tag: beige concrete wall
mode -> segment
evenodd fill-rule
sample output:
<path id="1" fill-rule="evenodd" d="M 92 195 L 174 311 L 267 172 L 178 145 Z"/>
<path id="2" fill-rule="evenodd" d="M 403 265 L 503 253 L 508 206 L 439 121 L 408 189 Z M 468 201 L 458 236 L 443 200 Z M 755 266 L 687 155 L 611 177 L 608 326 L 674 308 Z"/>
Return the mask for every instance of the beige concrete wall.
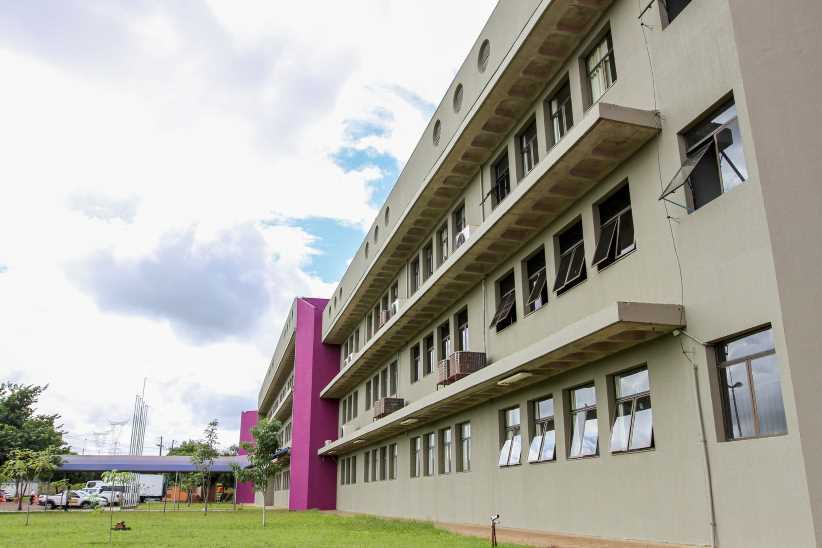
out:
<path id="1" fill-rule="evenodd" d="M 777 10 L 765 2 L 749 13 L 747 1 L 709 0 L 694 2 L 666 27 L 656 5 L 644 15 L 644 36 L 635 2 L 617 1 L 592 35 L 608 23 L 612 32 L 618 79 L 601 100 L 623 106 L 660 110 L 664 127 L 660 135 L 502 265 L 399 351 L 399 395 L 412 402 L 435 389 L 433 375 L 410 385 L 409 347 L 467 304 L 472 350 L 485 351 L 492 362 L 618 300 L 685 304 L 689 334 L 702 341 L 712 341 L 770 322 L 774 328 L 788 428 L 786 436 L 730 442 L 720 441 L 721 417 L 715 413 L 718 392 L 712 385 L 710 350 L 686 338 L 666 337 L 391 440 L 399 442 L 399 479 L 371 484 L 362 483 L 362 452 L 358 453 L 358 484 L 338 487 L 338 509 L 453 522 L 486 523 L 490 513 L 501 512 L 506 526 L 590 535 L 702 544 L 712 542 L 710 507 L 690 359 L 697 365 L 712 477 L 718 540 L 721 546 L 816 546 L 814 527 L 822 527 L 822 469 L 808 464 L 822 462 L 822 440 L 818 430 L 820 372 L 815 366 L 819 337 L 812 330 L 820 267 L 818 236 L 822 196 L 810 168 L 820 161 L 811 149 L 821 109 L 812 94 L 819 79 L 817 23 L 822 22 L 819 6 Z M 551 392 L 559 399 L 568 387 L 594 378 L 602 410 L 607 400 L 606 375 L 646 362 L 650 370 L 657 449 L 637 454 L 611 455 L 606 451 L 611 418 L 600 412 L 600 458 L 568 462 L 563 442 L 558 445 L 559 462 L 497 469 L 499 409 Z M 683 156 L 678 133 L 731 92 L 736 100 L 750 180 L 692 214 L 657 201 L 661 189 L 677 171 Z M 525 317 L 521 261 L 542 244 L 545 248 L 550 284 L 555 270 L 554 235 L 575 218 L 582 218 L 589 279 L 560 296 L 551 293 L 547 307 Z M 408 478 L 409 437 L 463 421 L 472 421 L 474 466 L 470 473 L 415 479 Z M 626 178 L 630 186 L 637 250 L 600 272 L 589 265 L 595 245 L 594 205 Z M 495 307 L 494 281 L 513 267 L 517 284 L 517 323 L 499 333 L 486 327 Z M 591 43 L 585 42 L 548 89 L 569 76 L 576 123 L 584 116 L 578 60 Z M 478 204 L 491 176 L 487 168 L 464 191 L 469 224 L 480 224 L 487 213 Z M 791 100 L 787 124 L 772 98 L 789 96 L 793 87 L 801 87 L 800 108 Z M 542 98 L 522 120 L 535 116 L 543 125 Z M 368 424 L 373 417 L 361 405 L 357 424 Z M 505 145 L 513 164 L 515 130 Z M 544 128 L 540 130 L 540 156 L 545 157 Z M 752 28 L 732 24 L 751 17 Z M 795 28 L 802 33 L 797 44 L 790 40 Z M 778 83 L 769 71 L 780 64 Z M 655 76 L 655 93 L 650 74 L 649 53 Z"/>

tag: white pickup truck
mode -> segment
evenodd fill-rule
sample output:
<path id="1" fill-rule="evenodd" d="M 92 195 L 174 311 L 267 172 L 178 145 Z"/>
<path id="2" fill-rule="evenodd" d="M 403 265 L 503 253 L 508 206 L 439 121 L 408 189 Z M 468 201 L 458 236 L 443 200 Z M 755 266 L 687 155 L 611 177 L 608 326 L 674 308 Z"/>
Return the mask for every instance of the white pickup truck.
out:
<path id="1" fill-rule="evenodd" d="M 106 500 L 100 497 L 95 497 L 88 493 L 82 490 L 70 490 L 72 491 L 58 493 L 54 495 L 40 495 L 38 498 L 38 504 L 46 507 L 50 509 L 66 506 L 87 509 L 99 504 L 105 504 Z"/>

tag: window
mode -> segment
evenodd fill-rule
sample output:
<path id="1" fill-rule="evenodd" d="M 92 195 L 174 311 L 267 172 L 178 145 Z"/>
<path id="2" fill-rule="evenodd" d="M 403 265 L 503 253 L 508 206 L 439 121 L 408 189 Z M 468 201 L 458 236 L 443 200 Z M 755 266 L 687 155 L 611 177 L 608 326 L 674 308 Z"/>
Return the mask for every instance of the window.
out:
<path id="1" fill-rule="evenodd" d="M 378 449 L 373 449 L 371 452 L 371 481 L 376 482 L 378 477 L 377 473 L 378 467 Z"/>
<path id="2" fill-rule="evenodd" d="M 451 354 L 451 348 L 450 323 L 446 321 L 446 322 L 439 326 L 438 331 L 439 336 L 440 340 L 440 360 L 448 358 Z"/>
<path id="3" fill-rule="evenodd" d="M 632 218 L 629 188 L 627 184 L 619 189 L 597 206 L 600 225 L 599 237 L 591 265 L 595 265 L 600 269 L 604 268 L 619 258 L 635 249 L 634 228 Z"/>
<path id="4" fill-rule="evenodd" d="M 534 420 L 534 435 L 529 448 L 528 463 L 536 462 L 551 461 L 555 459 L 555 441 L 554 402 L 552 397 L 542 399 L 532 402 L 533 406 Z"/>
<path id="5" fill-rule="evenodd" d="M 379 463 L 379 479 L 382 481 L 386 480 L 387 464 L 387 453 L 388 447 L 384 446 L 379 449 L 379 456 L 380 454 Z"/>
<path id="6" fill-rule="evenodd" d="M 573 125 L 573 118 L 570 85 L 567 80 L 548 102 L 548 111 L 550 118 L 550 122 L 548 125 L 550 134 L 549 137 L 551 146 L 555 145 L 567 132 Z"/>
<path id="7" fill-rule="evenodd" d="M 591 104 L 597 102 L 605 92 L 609 88 L 616 82 L 617 78 L 611 34 L 608 32 L 586 57 L 585 64 L 587 72 L 588 84 L 588 88 Z"/>
<path id="8" fill-rule="evenodd" d="M 378 373 L 371 379 L 372 389 L 372 406 L 378 400 L 379 400 L 381 396 L 379 392 L 380 383 L 379 382 L 380 374 Z"/>
<path id="9" fill-rule="evenodd" d="M 447 259 L 449 255 L 449 236 L 447 223 L 441 227 L 437 233 L 437 240 L 439 259 L 438 265 L 443 264 Z"/>
<path id="10" fill-rule="evenodd" d="M 717 356 L 720 390 L 723 396 L 722 400 L 726 438 L 730 440 L 782 434 L 787 433 L 787 427 L 779 375 L 779 369 L 774 347 L 772 327 L 721 343 L 715 347 Z"/>
<path id="11" fill-rule="evenodd" d="M 436 363 L 436 359 L 433 334 L 429 334 L 423 341 L 424 349 L 424 363 L 423 374 L 426 375 L 430 374 L 433 370 L 434 363 Z"/>
<path id="12" fill-rule="evenodd" d="M 366 451 L 364 454 L 363 467 L 364 465 L 363 472 L 364 482 L 368 483 L 370 480 L 370 455 L 371 457 L 370 451 Z"/>
<path id="13" fill-rule="evenodd" d="M 410 351 L 411 355 L 410 361 L 411 369 L 411 383 L 417 382 L 419 380 L 421 371 L 421 362 L 420 347 L 419 343 L 413 346 Z"/>
<path id="14" fill-rule="evenodd" d="M 684 9 L 690 2 L 692 0 L 663 0 L 662 4 L 665 10 L 667 17 L 668 24 L 670 24 Z"/>
<path id="15" fill-rule="evenodd" d="M 616 401 L 616 412 L 611 435 L 610 446 L 611 452 L 622 452 L 653 448 L 653 425 L 648 372 L 647 367 L 616 376 L 614 382 Z"/>
<path id="16" fill-rule="evenodd" d="M 557 294 L 561 294 L 580 282 L 586 279 L 585 262 L 582 223 L 580 219 L 556 237 L 559 253 L 559 265 L 557 269 L 557 276 L 555 281 L 554 290 Z"/>
<path id="17" fill-rule="evenodd" d="M 398 282 L 395 281 L 392 285 L 390 289 L 391 308 L 389 310 L 389 317 L 392 316 L 398 312 L 399 300 L 399 295 Z"/>
<path id="18" fill-rule="evenodd" d="M 460 443 L 459 448 L 459 471 L 464 472 L 470 471 L 471 465 L 471 424 L 467 422 L 458 425 L 459 439 Z"/>
<path id="19" fill-rule="evenodd" d="M 356 456 L 353 456 L 340 459 L 340 484 L 345 485 L 356 483 Z"/>
<path id="20" fill-rule="evenodd" d="M 497 281 L 497 307 L 496 312 L 489 327 L 496 327 L 496 331 L 498 332 L 516 322 L 515 293 L 515 284 L 513 271 Z"/>
<path id="21" fill-rule="evenodd" d="M 388 394 L 388 371 L 386 367 L 379 373 L 380 385 L 380 398 L 385 398 Z"/>
<path id="22" fill-rule="evenodd" d="M 528 291 L 528 295 L 525 308 L 526 315 L 539 309 L 547 303 L 548 299 L 547 274 L 544 249 L 541 248 L 525 261 L 525 268 L 527 279 Z"/>
<path id="23" fill-rule="evenodd" d="M 409 277 L 410 293 L 412 294 L 416 292 L 419 288 L 420 284 L 420 262 L 419 257 L 415 257 L 411 262 L 409 268 Z"/>
<path id="24" fill-rule="evenodd" d="M 431 476 L 435 474 L 436 458 L 436 434 L 432 432 L 427 434 L 424 436 L 425 442 L 425 465 L 424 474 L 427 476 Z"/>
<path id="25" fill-rule="evenodd" d="M 468 316 L 467 308 L 456 314 L 457 336 L 457 351 L 469 351 L 469 345 Z"/>
<path id="26" fill-rule="evenodd" d="M 690 210 L 694 211 L 747 180 L 748 174 L 735 103 L 731 100 L 713 112 L 705 121 L 684 134 L 687 158 L 686 164 L 671 183 L 677 188 L 666 189 L 667 194 L 681 186 L 681 182 L 686 182 Z"/>
<path id="27" fill-rule="evenodd" d="M 449 474 L 452 470 L 452 430 L 451 427 L 440 430 L 440 443 L 441 449 L 439 473 L 444 474 Z"/>
<path id="28" fill-rule="evenodd" d="M 464 229 L 466 228 L 465 221 L 465 211 L 464 204 L 460 204 L 454 211 L 452 215 L 454 231 L 454 244 L 453 248 L 454 250 L 458 249 L 467 238 L 468 235 L 462 234 Z"/>
<path id="29" fill-rule="evenodd" d="M 519 140 L 520 165 L 522 177 L 530 173 L 537 164 L 539 160 L 538 153 L 538 148 L 537 129 L 535 121 L 532 121 L 520 135 Z"/>
<path id="30" fill-rule="evenodd" d="M 507 153 L 504 153 L 493 165 L 492 170 L 493 184 L 486 197 L 490 196 L 492 209 L 496 208 L 499 203 L 510 193 L 510 185 L 509 162 Z"/>
<path id="31" fill-rule="evenodd" d="M 422 457 L 422 438 L 418 436 L 411 439 L 411 468 L 410 473 L 411 477 L 421 477 Z"/>
<path id="32" fill-rule="evenodd" d="M 372 337 L 373 333 L 373 314 L 369 313 L 366 318 L 366 340 L 368 340 Z"/>
<path id="33" fill-rule="evenodd" d="M 396 479 L 396 472 L 398 464 L 398 448 L 396 443 L 389 445 L 389 454 L 390 458 L 389 463 L 389 479 Z"/>
<path id="34" fill-rule="evenodd" d="M 433 245 L 430 241 L 422 250 L 423 260 L 423 280 L 426 280 L 432 276 L 434 268 L 434 262 Z"/>
<path id="35" fill-rule="evenodd" d="M 371 405 L 372 397 L 372 387 L 371 378 L 366 382 L 365 389 L 365 408 L 366 410 L 370 409 Z"/>
<path id="36" fill-rule="evenodd" d="M 356 456 L 352 456 L 351 458 L 350 456 L 350 464 L 349 468 L 350 476 L 350 483 L 355 484 L 357 476 L 356 475 Z"/>
<path id="37" fill-rule="evenodd" d="M 570 412 L 572 437 L 569 458 L 577 458 L 598 455 L 598 430 L 595 386 L 593 384 L 570 390 Z"/>
<path id="38" fill-rule="evenodd" d="M 521 450 L 520 415 L 520 407 L 515 407 L 502 412 L 502 416 L 504 421 L 504 439 L 500 453 L 498 463 L 499 466 L 508 466 L 520 464 Z"/>
<path id="39" fill-rule="evenodd" d="M 392 362 L 389 366 L 389 388 L 388 395 L 394 396 L 397 394 L 398 386 L 397 387 L 398 381 L 398 366 L 397 362 Z"/>
<path id="40" fill-rule="evenodd" d="M 357 397 L 358 391 L 356 391 L 343 399 L 342 412 L 342 423 L 344 424 L 350 421 L 357 416 Z"/>

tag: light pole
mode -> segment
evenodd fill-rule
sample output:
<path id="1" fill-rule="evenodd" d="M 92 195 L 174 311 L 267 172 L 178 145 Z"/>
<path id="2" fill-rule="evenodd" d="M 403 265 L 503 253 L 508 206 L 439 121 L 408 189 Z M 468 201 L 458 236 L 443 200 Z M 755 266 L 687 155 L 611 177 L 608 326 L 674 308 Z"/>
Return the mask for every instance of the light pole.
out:
<path id="1" fill-rule="evenodd" d="M 728 385 L 728 387 L 731 391 L 734 410 L 735 418 L 737 425 L 737 429 L 739 433 L 739 437 L 742 437 L 741 423 L 739 415 L 738 407 L 737 402 L 735 395 L 735 389 L 743 386 L 742 381 L 738 381 L 732 385 Z"/>

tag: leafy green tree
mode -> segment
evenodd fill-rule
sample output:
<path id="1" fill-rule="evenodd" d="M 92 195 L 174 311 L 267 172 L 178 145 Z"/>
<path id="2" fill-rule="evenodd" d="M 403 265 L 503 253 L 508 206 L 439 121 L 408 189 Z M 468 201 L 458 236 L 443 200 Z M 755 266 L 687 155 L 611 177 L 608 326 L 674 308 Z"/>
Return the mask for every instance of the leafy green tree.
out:
<path id="1" fill-rule="evenodd" d="M 191 456 L 195 454 L 200 443 L 198 440 L 188 440 L 182 442 L 179 446 L 172 449 L 168 451 L 167 456 Z"/>
<path id="2" fill-rule="evenodd" d="M 7 382 L 0 384 L 0 465 L 1 467 L 15 450 L 22 449 L 38 451 L 53 447 L 53 453 L 68 454 L 68 448 L 63 439 L 64 431 L 58 422 L 61 417 L 57 414 L 48 415 L 35 413 L 35 407 L 40 396 L 48 386 L 24 385 Z"/>
<path id="3" fill-rule="evenodd" d="M 0 468 L 0 478 L 6 481 L 14 482 L 18 496 L 18 511 L 22 510 L 22 493 L 27 492 L 30 484 L 34 479 L 49 479 L 61 464 L 61 457 L 54 452 L 53 448 L 36 451 L 25 449 L 13 449 Z"/>
<path id="4" fill-rule="evenodd" d="M 263 494 L 262 526 L 264 527 L 266 522 L 265 503 L 265 493 L 274 475 L 281 469 L 281 465 L 274 461 L 275 456 L 281 445 L 280 441 L 282 425 L 279 421 L 263 418 L 250 430 L 255 442 L 241 444 L 248 453 L 249 467 L 241 470 L 237 465 L 233 466 L 234 472 L 240 481 L 250 481 L 254 484 L 255 490 Z"/>
<path id="5" fill-rule="evenodd" d="M 207 426 L 204 432 L 204 437 L 197 446 L 193 455 L 191 455 L 191 460 L 198 472 L 200 483 L 203 487 L 204 497 L 204 512 L 208 513 L 208 503 L 210 487 L 210 477 L 214 462 L 219 455 L 218 446 L 218 436 L 217 431 L 218 423 L 218 419 L 213 419 Z"/>

